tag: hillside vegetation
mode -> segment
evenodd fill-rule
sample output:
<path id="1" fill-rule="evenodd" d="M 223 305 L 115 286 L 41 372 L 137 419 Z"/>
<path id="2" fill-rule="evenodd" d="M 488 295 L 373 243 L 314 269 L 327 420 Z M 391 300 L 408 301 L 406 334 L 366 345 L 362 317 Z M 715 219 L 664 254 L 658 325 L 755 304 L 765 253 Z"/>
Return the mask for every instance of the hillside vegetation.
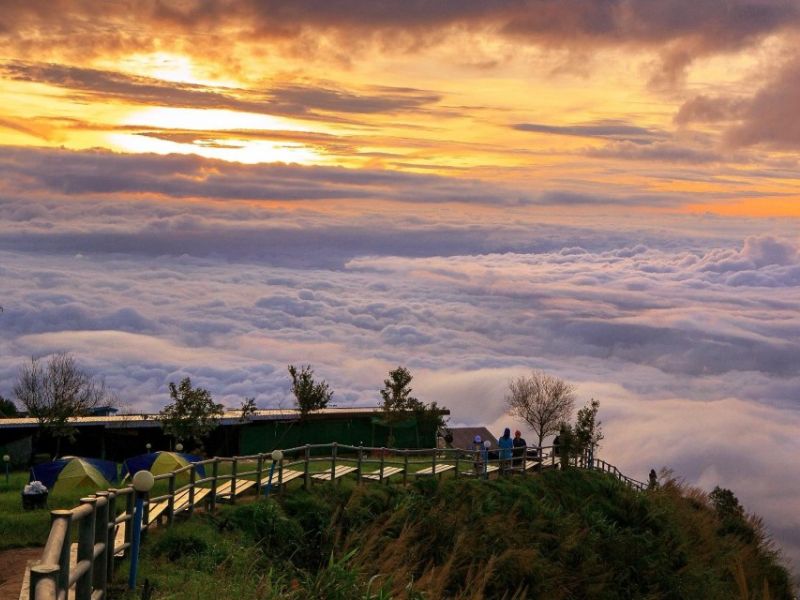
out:
<path id="1" fill-rule="evenodd" d="M 280 498 L 223 508 L 217 515 L 199 515 L 166 531 L 154 531 L 144 546 L 142 576 L 154 584 L 153 598 L 264 598 L 287 599 L 427 598 L 670 599 L 791 599 L 789 577 L 763 532 L 759 519 L 744 516 L 732 494 L 709 497 L 670 481 L 655 491 L 636 493 L 601 473 L 572 470 L 491 481 L 422 481 L 406 489 L 399 486 L 350 486 L 322 485 L 309 492 L 294 491 Z"/>

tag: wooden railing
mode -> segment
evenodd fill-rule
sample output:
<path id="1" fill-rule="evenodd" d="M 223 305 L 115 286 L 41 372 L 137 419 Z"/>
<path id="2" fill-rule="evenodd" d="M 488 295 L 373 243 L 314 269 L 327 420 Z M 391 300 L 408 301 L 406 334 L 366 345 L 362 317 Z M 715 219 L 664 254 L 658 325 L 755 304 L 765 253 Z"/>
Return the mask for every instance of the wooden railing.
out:
<path id="1" fill-rule="evenodd" d="M 507 457 L 495 448 L 490 451 L 443 448 L 418 450 L 360 447 L 332 443 L 301 446 L 283 450 L 283 458 L 275 463 L 271 482 L 268 476 L 273 461 L 270 454 L 214 458 L 195 463 L 155 477 L 157 488 L 166 492 L 144 498 L 143 530 L 161 523 L 171 526 L 178 511 L 191 515 L 201 501 L 212 512 L 220 500 L 235 504 L 239 489 L 261 495 L 265 485 L 274 485 L 282 492 L 289 480 L 300 479 L 306 488 L 316 479 L 335 481 L 352 473 L 359 484 L 365 481 L 383 482 L 395 476 L 406 485 L 411 478 L 452 476 L 456 477 L 487 478 L 491 473 L 523 475 L 546 468 L 555 468 L 562 460 L 552 446 L 517 449 Z M 81 500 L 80 505 L 70 510 L 51 510 L 51 528 L 41 559 L 30 571 L 30 600 L 67 600 L 69 592 L 74 587 L 74 600 L 98 600 L 106 597 L 108 584 L 113 578 L 116 557 L 124 557 L 131 545 L 131 526 L 135 493 L 132 486 L 98 492 Z M 646 490 L 646 484 L 626 476 L 607 462 L 583 454 L 568 458 L 571 467 L 602 471 L 634 490 Z M 71 557 L 73 530 L 77 529 L 76 558 Z M 198 479 L 199 466 L 212 472 Z M 176 485 L 184 476 L 189 479 L 184 485 Z M 219 468 L 228 465 L 224 473 Z"/>

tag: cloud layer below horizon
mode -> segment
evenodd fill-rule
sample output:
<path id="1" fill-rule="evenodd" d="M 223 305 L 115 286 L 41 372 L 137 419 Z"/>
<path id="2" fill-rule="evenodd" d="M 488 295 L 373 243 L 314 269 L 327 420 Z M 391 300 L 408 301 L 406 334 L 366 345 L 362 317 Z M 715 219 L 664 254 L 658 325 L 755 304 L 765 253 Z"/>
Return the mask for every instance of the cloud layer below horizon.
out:
<path id="1" fill-rule="evenodd" d="M 603 217 L 573 204 L 520 204 L 502 190 L 482 188 L 480 203 L 437 201 L 437 179 L 364 173 L 305 168 L 300 179 L 291 167 L 234 167 L 245 190 L 248 175 L 270 178 L 275 201 L 249 191 L 239 201 L 228 186 L 199 185 L 184 173 L 219 172 L 215 163 L 191 157 L 137 158 L 106 154 L 21 151 L 5 152 L 0 162 L 5 187 L 0 202 L 0 279 L 2 286 L 0 393 L 9 396 L 18 366 L 28 357 L 67 349 L 107 382 L 133 410 L 158 410 L 166 401 L 166 384 L 187 375 L 230 407 L 253 395 L 261 406 L 289 406 L 287 363 L 309 363 L 334 386 L 337 404 L 375 405 L 384 373 L 401 363 L 413 370 L 418 396 L 450 407 L 454 424 L 516 425 L 504 415 L 503 396 L 510 377 L 541 368 L 577 384 L 583 401 L 600 398 L 607 435 L 602 454 L 641 479 L 650 467 L 670 466 L 694 485 L 733 487 L 750 508 L 764 513 L 788 553 L 798 557 L 797 479 L 784 474 L 797 452 L 797 400 L 800 384 L 800 241 L 791 221 L 665 215 L 655 221 L 616 213 Z M 318 177 L 323 189 L 339 188 L 341 195 L 312 199 Z M 295 197 L 274 190 L 302 179 L 302 192 Z M 478 184 L 450 182 L 450 194 L 468 193 Z M 415 188 L 422 190 L 409 205 L 399 197 Z"/>

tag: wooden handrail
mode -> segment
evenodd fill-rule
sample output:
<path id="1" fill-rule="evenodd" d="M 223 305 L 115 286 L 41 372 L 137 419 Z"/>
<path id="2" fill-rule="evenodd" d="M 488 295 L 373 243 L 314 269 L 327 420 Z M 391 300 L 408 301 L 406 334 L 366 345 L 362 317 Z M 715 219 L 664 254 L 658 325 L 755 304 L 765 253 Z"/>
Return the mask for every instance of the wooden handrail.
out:
<path id="1" fill-rule="evenodd" d="M 117 553 L 126 553 L 131 548 L 134 491 L 131 485 L 121 488 L 98 492 L 91 497 L 82 498 L 80 505 L 70 510 L 51 510 L 51 528 L 39 562 L 31 567 L 29 600 L 59 600 L 68 598 L 70 587 L 75 587 L 74 600 L 88 600 L 105 597 L 107 588 L 114 575 L 114 560 Z M 362 477 L 365 465 L 378 465 L 377 482 L 383 482 L 386 465 L 402 466 L 402 480 L 405 485 L 411 475 L 409 466 L 426 464 L 435 477 L 438 466 L 445 465 L 458 479 L 465 458 L 470 464 L 482 450 L 454 448 L 412 449 L 392 449 L 334 444 L 312 444 L 283 450 L 284 458 L 277 463 L 273 481 L 283 490 L 284 470 L 301 467 L 304 487 L 311 485 L 311 462 L 330 461 L 330 478 L 335 480 L 337 463 L 348 461 L 357 465 L 355 472 L 358 484 L 369 479 Z M 230 481 L 230 502 L 235 503 L 237 480 L 255 476 L 257 481 L 249 480 L 257 495 L 261 493 L 265 462 L 272 460 L 263 453 L 253 455 L 209 458 L 154 477 L 156 481 L 168 481 L 168 493 L 151 498 L 145 494 L 144 511 L 145 524 L 149 522 L 150 504 L 167 501 L 166 517 L 168 526 L 174 521 L 176 496 L 188 491 L 188 504 L 183 500 L 180 508 L 192 515 L 196 504 L 197 489 L 204 489 L 211 512 L 215 511 L 220 481 Z M 603 472 L 634 490 L 642 491 L 648 488 L 647 484 L 624 475 L 617 467 L 595 457 L 574 456 L 576 467 Z M 547 458 L 554 466 L 556 457 L 553 446 L 525 447 L 522 460 L 527 461 L 529 452 L 536 451 L 536 461 L 542 466 Z M 78 529 L 78 549 L 77 564 L 70 566 L 70 550 L 73 523 Z M 240 462 L 257 460 L 255 470 L 239 471 Z M 211 476 L 197 478 L 197 468 L 211 465 Z M 218 465 L 223 462 L 231 462 L 231 474 L 220 475 Z M 117 527 L 126 527 L 123 542 L 115 548 Z M 189 483 L 176 487 L 176 476 L 189 472 Z M 125 498 L 125 512 L 117 516 L 117 498 Z M 330 449 L 329 456 L 312 456 L 312 450 Z M 201 487 L 210 483 L 212 488 Z M 522 472 L 526 471 L 524 462 Z"/>

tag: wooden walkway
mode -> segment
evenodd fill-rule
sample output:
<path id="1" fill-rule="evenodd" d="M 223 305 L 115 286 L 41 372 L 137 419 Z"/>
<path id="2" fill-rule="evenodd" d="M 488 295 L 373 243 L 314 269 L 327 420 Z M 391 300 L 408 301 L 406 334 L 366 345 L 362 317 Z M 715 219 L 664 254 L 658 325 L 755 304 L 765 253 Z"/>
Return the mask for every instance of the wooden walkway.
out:
<path id="1" fill-rule="evenodd" d="M 281 484 L 284 485 L 296 479 L 304 476 L 304 472 L 302 471 L 291 469 L 283 469 L 282 473 L 274 472 L 272 478 L 272 486 L 276 487 Z M 267 476 L 262 478 L 260 484 L 263 489 L 269 484 L 269 476 Z"/>
<path id="2" fill-rule="evenodd" d="M 272 474 L 272 485 L 283 487 L 295 480 L 304 480 L 304 485 L 314 481 L 339 481 L 353 473 L 360 474 L 359 480 L 380 481 L 401 475 L 404 483 L 411 477 L 442 477 L 449 472 L 455 477 L 475 477 L 474 461 L 477 452 L 455 448 L 444 449 L 436 448 L 421 453 L 417 450 L 389 450 L 382 448 L 353 447 L 333 444 L 307 445 L 282 451 L 288 457 L 287 468 L 271 463 L 279 469 Z M 93 533 L 94 524 L 88 524 L 102 516 L 114 530 L 114 550 L 125 545 L 127 522 L 117 523 L 120 518 L 104 509 L 110 501 L 99 491 L 97 503 L 91 503 L 90 510 L 83 506 L 73 508 L 68 514 L 54 514 L 54 519 L 41 561 L 50 561 L 45 565 L 34 564 L 32 575 L 36 581 L 49 580 L 56 588 L 62 584 L 58 579 L 53 580 L 49 565 L 59 562 L 65 571 L 69 568 L 67 545 L 72 549 L 72 537 L 66 537 L 65 519 L 71 519 L 77 530 L 83 553 L 91 553 L 106 560 L 103 537 Z M 269 476 L 263 469 L 270 465 L 271 455 L 262 453 L 254 456 L 209 459 L 201 461 L 197 465 L 213 466 L 213 476 L 195 480 L 196 472 L 192 472 L 193 490 L 193 507 L 211 500 L 232 500 L 250 490 L 262 490 L 269 484 Z M 486 466 L 484 474 L 496 473 L 504 475 L 523 474 L 532 469 L 540 470 L 558 468 L 557 458 L 550 447 L 537 448 L 537 456 L 519 456 L 516 464 L 512 461 L 505 465 L 493 460 Z M 171 503 L 163 494 L 160 501 L 150 503 L 145 527 L 159 525 L 172 507 L 172 516 L 190 509 L 190 490 L 183 489 L 172 495 Z M 615 478 L 634 490 L 646 490 L 647 484 L 625 476 L 617 467 L 589 455 L 578 455 L 571 462 L 575 467 L 594 470 Z M 157 477 L 159 481 L 169 481 L 169 489 L 175 489 L 175 478 L 192 467 L 185 467 Z M 218 475 L 219 464 L 232 462 L 231 475 Z M 116 492 L 117 507 L 121 498 L 134 492 L 130 486 Z M 321 449 L 331 449 L 330 457 L 319 458 Z M 73 596 L 62 588 L 58 590 L 61 598 Z M 337 456 L 343 449 L 351 453 L 347 457 Z M 80 585 L 95 585 L 84 579 Z M 217 484 L 213 499 L 211 486 Z"/>
<path id="3" fill-rule="evenodd" d="M 441 475 L 444 473 L 455 469 L 455 465 L 444 463 L 439 463 L 434 466 L 428 467 L 420 470 L 415 473 L 415 475 Z"/>
<path id="4" fill-rule="evenodd" d="M 379 469 L 366 473 L 362 474 L 362 478 L 378 481 L 382 479 L 387 479 L 392 476 L 403 473 L 405 469 L 401 467 L 383 467 L 383 470 Z"/>
<path id="5" fill-rule="evenodd" d="M 254 480 L 244 479 L 237 479 L 235 487 L 234 489 L 230 480 L 224 483 L 217 488 L 217 497 L 223 499 L 229 499 L 233 496 L 239 496 L 255 486 L 256 482 Z"/>
<path id="6" fill-rule="evenodd" d="M 342 465 L 336 466 L 334 471 L 328 470 L 313 474 L 312 478 L 319 481 L 329 481 L 339 479 L 358 470 L 357 467 Z"/>

